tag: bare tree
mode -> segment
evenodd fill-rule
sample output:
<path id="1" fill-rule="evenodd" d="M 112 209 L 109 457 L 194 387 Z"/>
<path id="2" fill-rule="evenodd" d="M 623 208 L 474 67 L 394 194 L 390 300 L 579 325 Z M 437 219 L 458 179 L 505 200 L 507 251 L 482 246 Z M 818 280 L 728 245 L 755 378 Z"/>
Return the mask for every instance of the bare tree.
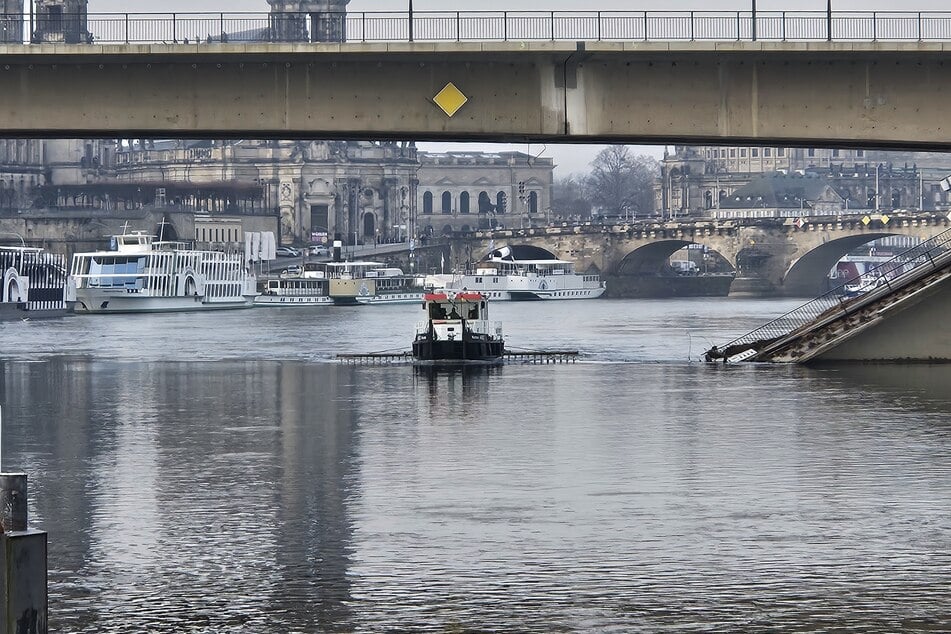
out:
<path id="1" fill-rule="evenodd" d="M 654 211 L 653 184 L 659 172 L 659 164 L 657 160 L 647 155 L 632 155 L 628 147 L 621 145 L 611 145 L 601 151 L 591 163 L 592 171 L 585 181 L 585 192 L 593 207 L 599 208 L 602 215 L 617 216 L 642 216 L 651 215 Z"/>
<path id="2" fill-rule="evenodd" d="M 584 218 L 590 217 L 591 204 L 587 199 L 584 192 L 584 178 L 572 175 L 556 180 L 553 184 L 552 210 L 558 216 Z"/>

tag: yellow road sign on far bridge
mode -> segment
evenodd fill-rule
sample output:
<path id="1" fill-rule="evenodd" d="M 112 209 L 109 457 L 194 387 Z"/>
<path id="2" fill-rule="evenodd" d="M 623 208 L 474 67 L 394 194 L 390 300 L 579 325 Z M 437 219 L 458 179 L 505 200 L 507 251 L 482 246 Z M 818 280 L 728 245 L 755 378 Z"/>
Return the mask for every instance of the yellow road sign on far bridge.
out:
<path id="1" fill-rule="evenodd" d="M 450 82 L 432 98 L 434 102 L 447 116 L 452 117 L 469 99 L 451 82 Z"/>

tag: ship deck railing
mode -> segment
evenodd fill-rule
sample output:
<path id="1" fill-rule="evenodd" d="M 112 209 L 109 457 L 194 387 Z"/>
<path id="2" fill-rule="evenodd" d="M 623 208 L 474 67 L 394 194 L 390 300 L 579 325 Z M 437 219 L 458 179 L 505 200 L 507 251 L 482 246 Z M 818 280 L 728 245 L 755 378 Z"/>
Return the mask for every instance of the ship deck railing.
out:
<path id="1" fill-rule="evenodd" d="M 783 315 L 729 342 L 717 350 L 723 358 L 741 360 L 754 357 L 772 344 L 802 330 L 848 315 L 873 296 L 879 296 L 901 286 L 905 280 L 919 277 L 923 273 L 951 265 L 951 229 L 948 229 L 874 267 L 862 275 L 851 278 L 842 284 Z M 869 291 L 847 298 L 845 287 L 863 283 Z"/>

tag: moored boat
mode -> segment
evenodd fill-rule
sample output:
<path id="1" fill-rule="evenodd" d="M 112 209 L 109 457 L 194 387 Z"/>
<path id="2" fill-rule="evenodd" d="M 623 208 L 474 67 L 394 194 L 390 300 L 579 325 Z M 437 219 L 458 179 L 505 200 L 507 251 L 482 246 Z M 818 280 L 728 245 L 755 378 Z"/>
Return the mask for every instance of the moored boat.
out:
<path id="1" fill-rule="evenodd" d="M 114 236 L 114 250 L 74 254 L 72 262 L 71 278 L 76 288 L 75 313 L 125 313 L 195 311 L 250 308 L 257 293 L 255 279 L 241 254 L 191 249 L 183 242 L 155 241 L 153 236 L 139 231 Z"/>
<path id="2" fill-rule="evenodd" d="M 31 319 L 63 316 L 67 314 L 74 299 L 74 291 L 67 272 L 65 256 L 51 253 L 39 248 L 20 246 L 0 246 L 0 271 L 3 275 L 2 298 L 0 302 L 0 320 L 9 319 Z"/>
<path id="3" fill-rule="evenodd" d="M 482 293 L 491 299 L 502 300 L 551 300 L 594 299 L 605 293 L 605 285 L 599 274 L 576 274 L 573 262 L 556 259 L 516 259 L 508 247 L 493 251 L 487 258 L 476 264 L 474 269 L 459 275 L 445 275 L 431 276 L 432 283 L 456 291 L 466 289 Z"/>
<path id="4" fill-rule="evenodd" d="M 418 325 L 412 347 L 412 356 L 416 362 L 428 364 L 489 364 L 502 362 L 504 351 L 504 341 L 500 322 L 489 322 L 488 309 L 488 300 L 483 294 L 475 292 L 433 292 L 424 295 L 423 308 L 427 316 L 426 321 Z"/>
<path id="5" fill-rule="evenodd" d="M 254 306 L 296 306 L 329 305 L 334 304 L 329 292 L 329 280 L 327 276 L 326 266 L 322 263 L 306 263 L 298 274 L 283 273 L 262 278 L 259 282 L 259 289 L 260 293 L 254 300 Z"/>
<path id="6" fill-rule="evenodd" d="M 367 304 L 415 303 L 423 300 L 425 276 L 405 274 L 401 269 L 387 266 L 382 263 L 369 261 L 326 262 L 330 282 L 329 293 L 334 303 L 346 305 Z"/>

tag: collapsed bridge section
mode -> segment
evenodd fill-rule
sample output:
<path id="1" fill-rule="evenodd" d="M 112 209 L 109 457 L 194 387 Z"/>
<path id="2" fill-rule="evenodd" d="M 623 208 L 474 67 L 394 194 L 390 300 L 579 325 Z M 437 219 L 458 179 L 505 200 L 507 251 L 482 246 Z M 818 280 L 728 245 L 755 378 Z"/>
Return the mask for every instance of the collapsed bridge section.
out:
<path id="1" fill-rule="evenodd" d="M 841 361 L 893 361 L 951 362 L 951 331 L 947 318 L 951 311 L 951 230 L 947 230 L 882 264 L 859 278 L 853 279 L 720 348 L 715 346 L 706 352 L 706 360 L 806 363 Z"/>

